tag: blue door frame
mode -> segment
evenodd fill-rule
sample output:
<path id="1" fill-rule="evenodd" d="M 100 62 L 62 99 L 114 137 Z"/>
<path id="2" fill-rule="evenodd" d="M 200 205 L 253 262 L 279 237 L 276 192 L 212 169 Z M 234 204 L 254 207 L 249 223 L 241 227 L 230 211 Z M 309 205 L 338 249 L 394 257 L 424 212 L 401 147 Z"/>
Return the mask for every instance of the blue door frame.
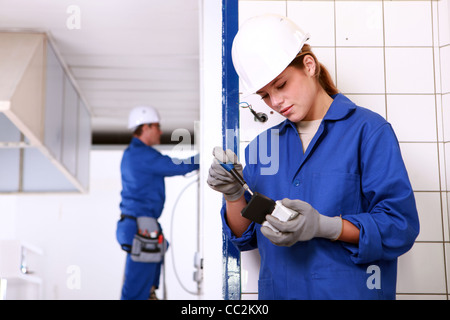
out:
<path id="1" fill-rule="evenodd" d="M 233 40 L 238 30 L 238 0 L 222 0 L 222 100 L 222 122 L 223 144 L 224 149 L 231 149 L 238 155 L 239 143 L 239 80 L 232 63 L 231 54 L 231 49 Z M 234 246 L 227 237 L 223 233 L 223 297 L 227 300 L 236 300 L 240 299 L 241 292 L 240 265 L 240 253 Z"/>

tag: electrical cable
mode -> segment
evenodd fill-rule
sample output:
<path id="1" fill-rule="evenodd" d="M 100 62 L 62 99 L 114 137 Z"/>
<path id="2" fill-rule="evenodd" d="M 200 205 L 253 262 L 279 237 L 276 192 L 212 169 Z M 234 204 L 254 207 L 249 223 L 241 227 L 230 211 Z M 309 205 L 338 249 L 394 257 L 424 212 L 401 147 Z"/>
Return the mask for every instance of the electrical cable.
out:
<path id="1" fill-rule="evenodd" d="M 172 210 L 171 222 L 170 233 L 170 244 L 172 247 L 171 253 L 173 268 L 177 281 L 178 281 L 182 288 L 184 290 L 190 294 L 195 295 L 199 295 L 199 293 L 197 292 L 192 291 L 185 287 L 181 280 L 176 268 L 175 258 L 174 254 L 173 245 L 173 232 L 174 218 L 176 210 L 177 205 L 181 197 L 188 188 L 193 184 L 199 181 L 199 177 L 196 177 L 198 178 L 190 182 L 181 190 L 176 199 Z"/>

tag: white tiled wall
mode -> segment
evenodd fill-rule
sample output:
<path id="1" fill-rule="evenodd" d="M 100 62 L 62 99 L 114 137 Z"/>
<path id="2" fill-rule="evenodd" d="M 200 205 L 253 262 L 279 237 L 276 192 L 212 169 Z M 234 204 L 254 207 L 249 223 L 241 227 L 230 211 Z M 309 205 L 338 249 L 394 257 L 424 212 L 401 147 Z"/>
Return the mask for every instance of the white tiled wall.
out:
<path id="1" fill-rule="evenodd" d="M 321 1 L 282 0 L 265 1 L 239 0 L 240 23 L 252 16 L 269 12 L 286 15 L 292 19 L 305 31 L 311 34 L 310 44 L 321 62 L 327 67 L 341 92 L 358 104 L 379 113 L 391 123 L 397 135 L 415 194 L 421 225 L 421 232 L 413 248 L 399 259 L 399 265 L 397 289 L 397 299 L 450 299 L 450 243 L 449 230 L 450 194 L 450 0 L 380 1 Z M 252 299 L 257 297 L 257 275 L 260 261 L 257 252 L 242 253 L 242 299 Z M 254 122 L 245 109 L 241 109 L 241 127 L 251 128 L 248 135 L 241 129 L 241 150 L 264 127 Z M 257 111 L 268 109 L 256 100 L 251 102 Z"/>

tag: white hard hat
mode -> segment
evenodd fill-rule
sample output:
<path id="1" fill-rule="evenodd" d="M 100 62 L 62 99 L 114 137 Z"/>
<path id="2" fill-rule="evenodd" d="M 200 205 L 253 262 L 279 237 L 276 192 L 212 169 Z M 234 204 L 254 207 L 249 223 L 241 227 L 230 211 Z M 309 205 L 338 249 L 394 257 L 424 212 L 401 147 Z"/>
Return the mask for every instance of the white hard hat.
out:
<path id="1" fill-rule="evenodd" d="M 247 95 L 254 93 L 269 83 L 279 75 L 295 58 L 300 51 L 304 44 L 309 38 L 309 34 L 305 33 L 293 22 L 289 19 L 283 16 L 274 14 L 267 14 L 251 18 L 242 25 L 233 41 L 232 52 L 232 56 L 233 64 L 237 73 L 242 81 L 244 94 Z"/>
<path id="2" fill-rule="evenodd" d="M 135 107 L 130 111 L 128 124 L 128 128 L 133 130 L 141 124 L 158 123 L 160 122 L 160 117 L 156 109 L 150 106 L 139 106 Z"/>

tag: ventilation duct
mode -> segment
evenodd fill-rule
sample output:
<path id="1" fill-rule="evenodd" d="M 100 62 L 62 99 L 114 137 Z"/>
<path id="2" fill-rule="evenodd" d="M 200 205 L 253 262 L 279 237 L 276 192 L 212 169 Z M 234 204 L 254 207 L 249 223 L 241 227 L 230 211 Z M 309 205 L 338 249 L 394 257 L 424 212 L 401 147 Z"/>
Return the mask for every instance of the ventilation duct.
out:
<path id="1" fill-rule="evenodd" d="M 0 33 L 0 193 L 51 192 L 87 192 L 89 181 L 89 152 L 91 145 L 91 131 L 90 114 L 72 81 L 47 38 L 46 34 L 30 33 Z"/>

